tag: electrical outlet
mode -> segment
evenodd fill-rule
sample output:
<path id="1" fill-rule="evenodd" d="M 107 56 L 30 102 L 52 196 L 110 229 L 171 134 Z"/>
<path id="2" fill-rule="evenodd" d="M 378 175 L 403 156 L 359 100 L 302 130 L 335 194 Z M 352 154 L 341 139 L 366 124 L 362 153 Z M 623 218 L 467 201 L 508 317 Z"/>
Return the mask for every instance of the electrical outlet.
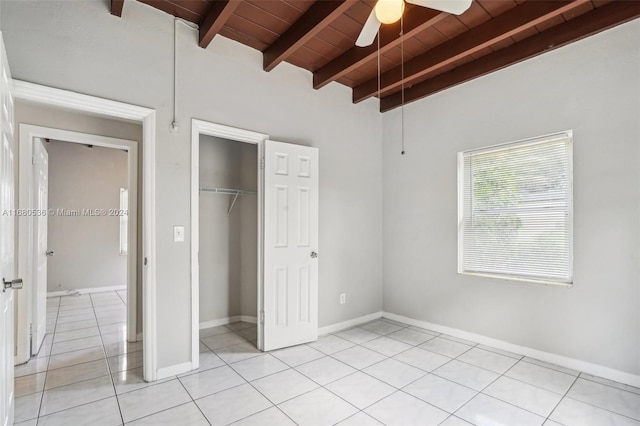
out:
<path id="1" fill-rule="evenodd" d="M 345 304 L 346 302 L 346 293 L 342 293 L 339 298 L 340 304 Z"/>

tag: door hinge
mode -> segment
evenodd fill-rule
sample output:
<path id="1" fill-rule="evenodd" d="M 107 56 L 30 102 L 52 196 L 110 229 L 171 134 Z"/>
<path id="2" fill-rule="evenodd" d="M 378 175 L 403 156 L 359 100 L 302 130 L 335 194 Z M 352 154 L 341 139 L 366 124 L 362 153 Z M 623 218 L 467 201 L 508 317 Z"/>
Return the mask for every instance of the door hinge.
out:
<path id="1" fill-rule="evenodd" d="M 259 313 L 259 318 L 260 324 L 264 324 L 265 318 L 265 314 L 263 310 L 262 309 Z"/>
<path id="2" fill-rule="evenodd" d="M 147 266 L 148 262 L 148 258 L 146 256 L 144 259 L 144 266 Z"/>
<path id="3" fill-rule="evenodd" d="M 36 165 L 36 163 L 35 156 L 32 156 L 32 165 Z"/>
<path id="4" fill-rule="evenodd" d="M 263 156 L 261 159 L 260 165 L 260 169 L 264 169 L 265 167 L 265 160 Z"/>

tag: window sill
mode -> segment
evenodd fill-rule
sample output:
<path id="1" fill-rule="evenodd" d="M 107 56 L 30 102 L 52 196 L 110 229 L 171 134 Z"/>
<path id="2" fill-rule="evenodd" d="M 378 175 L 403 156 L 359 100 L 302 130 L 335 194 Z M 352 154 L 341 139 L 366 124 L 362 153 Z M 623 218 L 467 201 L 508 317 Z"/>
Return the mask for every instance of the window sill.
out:
<path id="1" fill-rule="evenodd" d="M 527 277 L 514 276 L 506 275 L 495 274 L 464 271 L 458 271 L 458 274 L 472 276 L 490 278 L 511 281 L 521 282 L 548 286 L 569 288 L 573 287 L 573 283 L 546 280 Z"/>

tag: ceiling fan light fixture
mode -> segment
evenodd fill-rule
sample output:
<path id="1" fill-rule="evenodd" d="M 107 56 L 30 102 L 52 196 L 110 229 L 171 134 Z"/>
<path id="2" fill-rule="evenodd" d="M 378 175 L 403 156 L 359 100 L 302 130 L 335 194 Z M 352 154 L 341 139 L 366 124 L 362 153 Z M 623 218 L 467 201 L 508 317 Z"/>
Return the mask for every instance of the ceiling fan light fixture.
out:
<path id="1" fill-rule="evenodd" d="M 374 8 L 375 14 L 377 19 L 383 24 L 389 24 L 399 21 L 403 13 L 404 9 L 404 0 L 378 0 Z"/>

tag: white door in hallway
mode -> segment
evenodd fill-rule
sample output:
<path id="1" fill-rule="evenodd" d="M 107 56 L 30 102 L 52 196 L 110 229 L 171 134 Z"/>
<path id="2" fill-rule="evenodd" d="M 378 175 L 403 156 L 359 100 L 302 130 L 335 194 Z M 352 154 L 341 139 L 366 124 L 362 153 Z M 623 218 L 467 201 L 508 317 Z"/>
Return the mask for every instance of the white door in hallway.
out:
<path id="1" fill-rule="evenodd" d="M 15 185 L 14 180 L 13 131 L 13 101 L 11 93 L 11 78 L 7 63 L 3 42 L 0 35 L 1 58 L 0 63 L 0 113 L 1 117 L 0 154 L 0 279 L 9 281 L 13 280 L 15 271 L 14 264 L 14 231 L 15 215 L 13 214 Z M 15 350 L 14 339 L 14 290 L 10 288 L 4 290 L 4 283 L 0 283 L 0 425 L 6 426 L 13 424 L 14 380 L 14 354 Z"/>
<path id="2" fill-rule="evenodd" d="M 262 295 L 263 347 L 265 351 L 304 343 L 317 340 L 318 311 L 318 149 L 314 148 L 266 140 L 264 154 L 264 273 Z"/>
<path id="3" fill-rule="evenodd" d="M 39 214 L 34 217 L 34 257 L 33 261 L 34 269 L 33 275 L 34 281 L 33 307 L 31 351 L 33 355 L 37 354 L 44 340 L 46 332 L 46 305 L 47 283 L 47 250 L 48 215 L 39 213 L 47 212 L 48 208 L 48 154 L 42 138 L 34 138 L 33 142 L 34 190 L 34 207 Z"/>

